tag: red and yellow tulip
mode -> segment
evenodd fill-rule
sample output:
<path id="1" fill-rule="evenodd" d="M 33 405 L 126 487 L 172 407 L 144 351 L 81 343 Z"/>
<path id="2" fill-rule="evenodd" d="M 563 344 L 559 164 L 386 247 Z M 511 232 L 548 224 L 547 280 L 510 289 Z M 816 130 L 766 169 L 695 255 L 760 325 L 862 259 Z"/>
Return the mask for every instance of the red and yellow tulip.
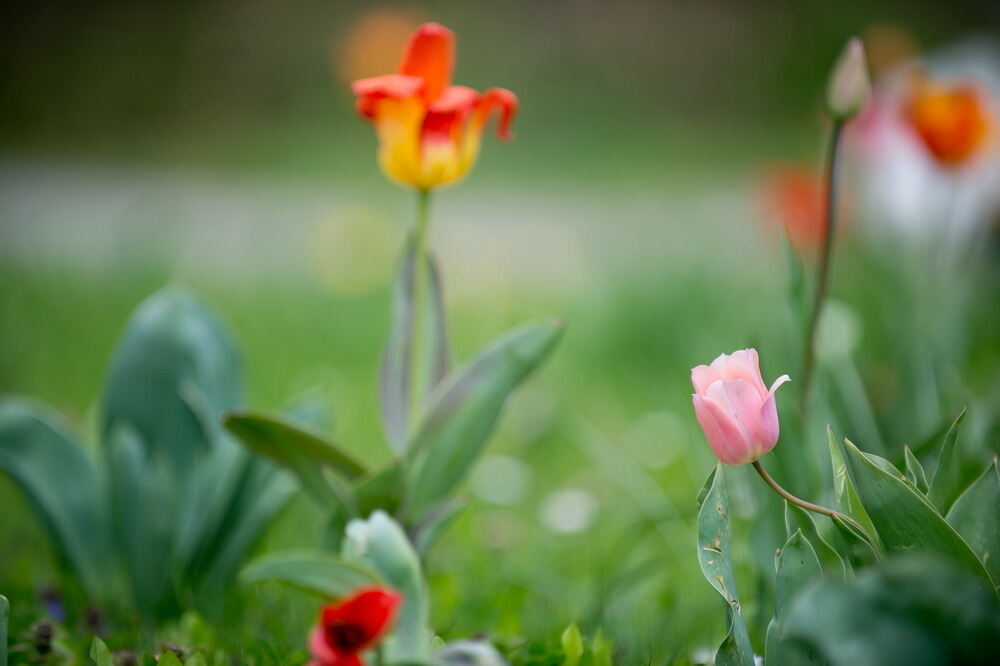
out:
<path id="1" fill-rule="evenodd" d="M 991 122 L 985 101 L 979 90 L 974 85 L 963 85 L 947 86 L 920 78 L 915 84 L 906 110 L 909 121 L 924 145 L 939 163 L 945 166 L 954 167 L 964 164 L 977 154 L 987 143 Z"/>
<path id="2" fill-rule="evenodd" d="M 517 97 L 507 89 L 493 88 L 481 93 L 465 86 L 451 85 L 455 48 L 454 33 L 441 25 L 430 23 L 421 26 L 412 34 L 405 48 L 397 73 L 362 79 L 353 83 L 359 114 L 374 124 L 379 143 L 378 154 L 381 168 L 391 178 L 403 184 L 426 190 L 455 182 L 467 174 L 478 156 L 483 132 L 494 110 L 501 114 L 496 130 L 501 139 L 510 139 L 510 125 L 518 105 Z"/>

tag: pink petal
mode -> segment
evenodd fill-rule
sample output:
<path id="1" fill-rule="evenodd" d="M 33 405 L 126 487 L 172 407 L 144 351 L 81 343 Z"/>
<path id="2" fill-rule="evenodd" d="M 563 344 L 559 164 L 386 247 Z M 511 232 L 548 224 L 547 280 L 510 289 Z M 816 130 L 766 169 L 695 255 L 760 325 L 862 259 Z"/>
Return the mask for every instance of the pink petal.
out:
<path id="1" fill-rule="evenodd" d="M 691 370 L 691 381 L 697 394 L 705 395 L 709 385 L 721 379 L 717 371 L 712 367 L 705 365 L 699 365 Z"/>
<path id="2" fill-rule="evenodd" d="M 692 398 L 697 419 L 713 452 L 724 463 L 733 465 L 745 462 L 747 448 L 747 442 L 740 429 L 726 413 L 715 403 L 711 400 L 694 394 Z"/>
<path id="3" fill-rule="evenodd" d="M 764 403 L 761 407 L 758 416 L 755 434 L 757 453 L 757 457 L 763 455 L 771 450 L 777 442 L 779 437 L 779 423 L 775 400 L 772 394 Z"/>
<path id="4" fill-rule="evenodd" d="M 774 392 L 783 384 L 792 380 L 790 378 L 787 374 L 785 374 L 776 379 L 772 384 L 768 392 L 768 396 L 773 396 Z"/>
<path id="5" fill-rule="evenodd" d="M 755 349 L 750 348 L 743 350 L 738 350 L 729 355 L 721 355 L 713 361 L 712 366 L 723 380 L 743 380 L 748 382 L 758 389 L 762 400 L 767 391 L 760 373 L 758 355 Z"/>

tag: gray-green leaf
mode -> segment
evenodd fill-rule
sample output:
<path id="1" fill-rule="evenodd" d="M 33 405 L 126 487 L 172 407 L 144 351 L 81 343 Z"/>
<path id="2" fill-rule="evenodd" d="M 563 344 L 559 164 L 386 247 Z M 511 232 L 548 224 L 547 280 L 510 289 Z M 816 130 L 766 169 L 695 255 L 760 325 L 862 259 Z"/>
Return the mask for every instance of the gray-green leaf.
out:
<path id="1" fill-rule="evenodd" d="M 947 516 L 947 521 L 966 541 L 984 564 L 995 584 L 1000 586 L 1000 471 L 995 457 L 980 477 L 969 486 L 959 497 L 952 506 Z"/>
<path id="2" fill-rule="evenodd" d="M 331 554 L 314 551 L 286 551 L 266 554 L 250 562 L 240 573 L 240 580 L 244 583 L 252 583 L 264 581 L 275 581 L 290 585 L 326 599 L 338 599 L 348 596 L 359 587 L 379 581 L 377 574 L 362 565 Z"/>
<path id="3" fill-rule="evenodd" d="M 966 411 L 964 407 L 948 430 L 943 440 L 936 467 L 930 481 L 927 496 L 930 501 L 942 515 L 946 514 L 953 501 L 962 490 L 959 486 L 960 471 L 959 460 L 956 454 L 956 442 Z"/>
<path id="4" fill-rule="evenodd" d="M 795 596 L 813 582 L 821 578 L 822 573 L 816 553 L 809 541 L 800 530 L 796 530 L 789 538 L 782 549 L 778 550 L 775 556 L 775 614 L 767 629 L 765 660 L 782 666 L 817 665 L 823 663 L 815 652 L 806 648 L 784 636 L 783 621 L 788 612 L 787 607 Z"/>

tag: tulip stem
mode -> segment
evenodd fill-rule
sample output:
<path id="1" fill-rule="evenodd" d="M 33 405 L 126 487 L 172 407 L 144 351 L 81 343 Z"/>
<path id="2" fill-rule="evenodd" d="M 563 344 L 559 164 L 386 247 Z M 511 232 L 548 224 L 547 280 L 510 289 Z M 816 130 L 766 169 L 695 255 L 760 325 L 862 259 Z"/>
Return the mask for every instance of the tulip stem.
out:
<path id="1" fill-rule="evenodd" d="M 814 371 L 818 325 L 827 292 L 831 261 L 834 247 L 837 206 L 837 171 L 840 140 L 844 124 L 842 120 L 834 120 L 826 155 L 825 170 L 825 231 L 813 302 L 807 329 L 805 351 L 803 366 L 803 380 L 801 384 L 801 411 L 806 414 L 810 389 Z"/>
<path id="2" fill-rule="evenodd" d="M 430 189 L 418 189 L 415 226 L 413 231 L 414 257 L 414 273 L 412 322 L 409 375 L 410 385 L 410 423 L 414 426 L 420 422 L 420 413 L 426 361 L 423 352 L 423 340 L 425 325 L 425 309 L 428 256 L 427 247 L 427 231 L 429 224 Z"/>
<path id="3" fill-rule="evenodd" d="M 865 531 L 858 523 L 848 516 L 832 509 L 806 501 L 793 495 L 778 484 L 763 467 L 759 460 L 755 460 L 752 464 L 757 472 L 767 485 L 771 487 L 775 492 L 785 500 L 809 511 L 823 515 L 832 519 L 839 518 L 843 521 L 851 524 L 855 527 L 864 535 Z"/>

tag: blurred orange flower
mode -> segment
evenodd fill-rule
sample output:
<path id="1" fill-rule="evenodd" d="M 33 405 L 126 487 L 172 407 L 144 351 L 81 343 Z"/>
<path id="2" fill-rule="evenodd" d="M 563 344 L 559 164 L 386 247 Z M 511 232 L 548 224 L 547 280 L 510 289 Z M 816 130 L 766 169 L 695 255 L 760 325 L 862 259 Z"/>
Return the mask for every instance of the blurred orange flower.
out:
<path id="1" fill-rule="evenodd" d="M 761 191 L 764 217 L 766 221 L 780 223 L 784 228 L 792 244 L 799 250 L 812 250 L 820 246 L 825 235 L 826 229 L 824 210 L 824 188 L 821 178 L 814 170 L 800 166 L 786 166 L 773 169 L 763 179 Z"/>
<path id="2" fill-rule="evenodd" d="M 939 163 L 948 167 L 955 167 L 965 163 L 977 153 L 986 143 L 990 128 L 990 120 L 985 101 L 979 89 L 970 84 L 947 86 L 921 78 L 914 84 L 912 93 L 905 108 L 905 114 L 923 144 Z"/>
<path id="3" fill-rule="evenodd" d="M 381 168 L 391 179 L 424 190 L 458 181 L 470 170 L 478 155 L 483 131 L 494 109 L 501 113 L 497 129 L 500 139 L 510 139 L 510 124 L 519 104 L 516 96 L 507 89 L 492 88 L 483 93 L 464 86 L 450 85 L 454 61 L 455 41 L 453 32 L 438 24 L 428 23 L 419 27 L 410 37 L 396 73 L 357 80 L 353 85 L 359 114 L 374 123 L 379 142 L 378 156 Z"/>

